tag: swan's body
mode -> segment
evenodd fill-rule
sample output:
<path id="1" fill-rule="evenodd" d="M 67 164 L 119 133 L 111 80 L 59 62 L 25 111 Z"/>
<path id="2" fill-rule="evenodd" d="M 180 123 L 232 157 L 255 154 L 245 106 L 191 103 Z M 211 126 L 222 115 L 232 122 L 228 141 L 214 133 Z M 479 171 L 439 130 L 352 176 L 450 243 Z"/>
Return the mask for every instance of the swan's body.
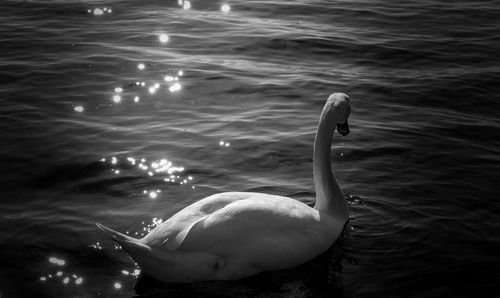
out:
<path id="1" fill-rule="evenodd" d="M 331 140 L 336 125 L 342 134 L 348 134 L 347 121 L 350 110 L 349 98 L 345 94 L 335 93 L 330 96 L 323 110 L 318 126 L 315 143 L 313 166 L 316 195 L 316 206 L 312 208 L 301 202 L 287 197 L 259 193 L 233 192 L 216 194 L 191 204 L 154 229 L 142 239 L 132 238 L 98 224 L 99 227 L 109 232 L 114 240 L 142 267 L 143 271 L 162 281 L 171 282 L 193 282 L 207 280 L 230 280 L 243 278 L 259 272 L 291 268 L 312 259 L 328 249 L 340 235 L 348 218 L 346 202 L 342 191 L 336 182 L 331 169 L 330 154 Z"/>

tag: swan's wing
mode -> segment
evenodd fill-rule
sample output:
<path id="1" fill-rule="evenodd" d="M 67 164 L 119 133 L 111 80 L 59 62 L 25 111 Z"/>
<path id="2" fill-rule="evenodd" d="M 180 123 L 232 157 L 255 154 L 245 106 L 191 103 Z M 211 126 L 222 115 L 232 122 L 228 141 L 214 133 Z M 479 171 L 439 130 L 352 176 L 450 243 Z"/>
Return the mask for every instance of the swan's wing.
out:
<path id="1" fill-rule="evenodd" d="M 311 229 L 316 228 L 319 220 L 312 208 L 292 199 L 285 200 L 277 199 L 270 195 L 265 201 L 262 197 L 257 197 L 249 198 L 231 203 L 199 220 L 191 226 L 179 248 L 192 250 L 205 249 L 218 245 L 230 247 L 232 243 L 237 243 L 257 241 L 267 238 L 278 238 L 289 237 L 293 235 L 297 236 L 312 233 Z"/>
<path id="2" fill-rule="evenodd" d="M 151 246 L 158 247 L 169 250 L 176 250 L 184 240 L 194 225 L 204 220 L 209 215 L 236 201 L 246 198 L 246 196 L 241 193 L 222 193 L 210 196 L 194 203 L 181 210 L 159 226 L 153 229 L 149 234 L 144 237 L 143 241 Z"/>
<path id="3" fill-rule="evenodd" d="M 305 259 L 312 258 L 330 246 L 337 237 L 322 221 L 318 212 L 304 204 L 295 200 L 283 197 L 260 194 L 249 194 L 246 199 L 235 201 L 227 205 L 193 224 L 178 247 L 181 250 L 201 250 L 224 256 L 236 255 L 254 263 L 259 262 L 258 266 L 274 269 L 280 268 L 281 264 L 288 264 Z"/>

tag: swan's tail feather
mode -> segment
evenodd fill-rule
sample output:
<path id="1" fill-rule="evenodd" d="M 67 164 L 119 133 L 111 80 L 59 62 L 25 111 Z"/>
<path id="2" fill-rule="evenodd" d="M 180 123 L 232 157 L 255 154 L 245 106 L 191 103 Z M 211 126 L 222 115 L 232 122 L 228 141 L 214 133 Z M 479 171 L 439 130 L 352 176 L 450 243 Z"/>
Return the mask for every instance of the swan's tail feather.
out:
<path id="1" fill-rule="evenodd" d="M 110 237 L 114 241 L 120 245 L 134 260 L 138 261 L 142 255 L 151 251 L 151 248 L 138 239 L 128 236 L 105 226 L 99 223 L 96 223 L 97 227 L 106 232 Z"/>

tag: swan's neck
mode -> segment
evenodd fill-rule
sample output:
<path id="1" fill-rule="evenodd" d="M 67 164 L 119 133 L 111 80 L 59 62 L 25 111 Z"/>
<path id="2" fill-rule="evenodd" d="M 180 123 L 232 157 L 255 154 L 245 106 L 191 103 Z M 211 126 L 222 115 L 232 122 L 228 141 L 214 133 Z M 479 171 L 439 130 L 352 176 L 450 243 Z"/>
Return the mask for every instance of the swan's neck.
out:
<path id="1" fill-rule="evenodd" d="M 316 195 L 316 203 L 314 208 L 319 211 L 327 213 L 337 218 L 347 221 L 348 215 L 346 203 L 344 195 L 335 178 L 331 165 L 331 145 L 333 136 L 337 122 L 336 117 L 334 113 L 328 113 L 325 108 L 321 115 L 317 130 L 314 144 L 313 167 L 313 172 Z"/>

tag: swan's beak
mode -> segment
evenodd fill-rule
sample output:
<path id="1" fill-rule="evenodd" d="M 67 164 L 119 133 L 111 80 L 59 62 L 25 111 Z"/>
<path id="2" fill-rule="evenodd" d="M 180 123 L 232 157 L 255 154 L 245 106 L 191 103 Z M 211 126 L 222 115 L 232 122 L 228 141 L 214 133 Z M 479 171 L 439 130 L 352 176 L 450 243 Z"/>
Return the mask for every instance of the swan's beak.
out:
<path id="1" fill-rule="evenodd" d="M 347 136 L 345 135 L 349 134 L 349 128 L 347 120 L 346 122 L 342 124 L 340 123 L 337 124 L 337 129 L 339 133 L 343 136 Z"/>

